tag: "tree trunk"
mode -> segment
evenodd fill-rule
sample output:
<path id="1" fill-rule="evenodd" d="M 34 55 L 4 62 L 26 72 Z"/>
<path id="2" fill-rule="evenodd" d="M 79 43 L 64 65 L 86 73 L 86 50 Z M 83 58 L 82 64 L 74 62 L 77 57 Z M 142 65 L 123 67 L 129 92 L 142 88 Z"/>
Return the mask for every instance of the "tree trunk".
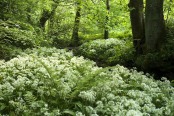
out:
<path id="1" fill-rule="evenodd" d="M 130 9 L 130 17 L 132 29 L 133 40 L 134 48 L 136 49 L 136 53 L 140 54 L 142 53 L 143 45 L 145 41 L 145 36 L 144 21 L 143 3 L 143 0 L 130 0 L 128 5 Z"/>
<path id="2" fill-rule="evenodd" d="M 146 15 L 145 22 L 145 28 L 146 32 L 145 30 L 146 42 L 146 51 L 147 53 L 152 52 L 153 52 L 159 49 L 161 44 L 164 39 L 165 31 L 165 26 L 163 12 L 163 4 L 164 0 L 146 0 L 146 4 L 145 17 Z"/>
<path id="3" fill-rule="evenodd" d="M 108 39 L 109 37 L 109 30 L 108 26 L 109 20 L 109 15 L 110 7 L 109 0 L 106 0 L 106 8 L 107 12 L 105 22 L 105 26 L 104 35 L 104 39 Z"/>
<path id="4" fill-rule="evenodd" d="M 78 34 L 80 21 L 81 15 L 81 3 L 79 2 L 77 2 L 77 7 L 76 14 L 75 18 L 73 31 L 72 35 L 72 39 L 73 43 L 72 42 L 73 46 L 78 46 L 79 42 L 79 35 Z"/>

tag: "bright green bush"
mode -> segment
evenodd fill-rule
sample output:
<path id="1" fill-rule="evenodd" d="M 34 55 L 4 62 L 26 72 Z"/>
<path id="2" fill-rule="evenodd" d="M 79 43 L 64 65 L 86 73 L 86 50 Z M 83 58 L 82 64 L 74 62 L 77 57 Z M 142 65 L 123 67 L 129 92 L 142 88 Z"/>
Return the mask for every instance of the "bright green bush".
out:
<path id="1" fill-rule="evenodd" d="M 0 53 L 1 54 L 0 58 L 3 59 L 7 60 L 11 59 L 14 55 L 16 53 L 19 51 L 23 50 L 27 48 L 31 48 L 35 47 L 40 46 L 41 43 L 44 43 L 41 41 L 44 41 L 42 37 L 37 38 L 37 33 L 35 31 L 33 27 L 28 24 L 17 21 L 0 21 L 0 44 L 1 48 Z"/>
<path id="2" fill-rule="evenodd" d="M 0 115 L 37 115 L 56 116 L 60 115 L 65 116 L 103 116 L 141 116 L 145 115 L 158 116 L 170 116 L 174 115 L 174 88 L 171 86 L 169 81 L 163 78 L 163 81 L 155 81 L 149 74 L 145 75 L 141 72 L 137 72 L 135 69 L 130 70 L 118 65 L 114 67 L 102 68 L 97 67 L 93 61 L 85 60 L 81 57 L 74 57 L 72 53 L 65 50 L 60 50 L 53 48 L 43 48 L 39 49 L 34 49 L 33 51 L 27 50 L 26 53 L 7 62 L 0 61 Z"/>
<path id="3" fill-rule="evenodd" d="M 100 39 L 88 42 L 81 45 L 75 52 L 75 54 L 85 56 L 83 57 L 88 58 L 100 63 L 102 63 L 98 65 L 108 65 L 123 64 L 127 64 L 127 63 L 132 61 L 133 59 L 133 54 L 134 50 L 133 49 L 132 44 L 131 42 L 127 42 L 124 40 L 122 40 L 110 38 L 110 39 L 103 40 L 105 39 Z"/>
<path id="4" fill-rule="evenodd" d="M 1 43 L 3 43 L 7 44 L 7 43 L 12 45 L 23 49 L 31 47 L 37 46 L 36 39 L 36 33 L 34 33 L 34 29 L 29 25 L 24 23 L 18 22 L 7 21 L 5 22 L 6 21 L 1 21 L 0 24 L 0 39 Z"/>

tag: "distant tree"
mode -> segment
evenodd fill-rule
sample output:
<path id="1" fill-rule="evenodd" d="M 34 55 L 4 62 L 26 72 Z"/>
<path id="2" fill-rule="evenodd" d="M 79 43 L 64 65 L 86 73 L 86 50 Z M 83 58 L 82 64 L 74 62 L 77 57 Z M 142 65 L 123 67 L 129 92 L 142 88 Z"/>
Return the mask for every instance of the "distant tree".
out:
<path id="1" fill-rule="evenodd" d="M 72 42 L 73 46 L 78 46 L 79 42 L 79 35 L 78 34 L 80 21 L 81 15 L 81 0 L 77 0 L 76 4 L 77 2 L 77 6 L 75 18 L 73 31 L 72 35 L 72 39 L 73 43 Z"/>
<path id="2" fill-rule="evenodd" d="M 109 17 L 110 7 L 109 0 L 106 0 L 106 8 L 107 12 L 105 20 L 105 26 L 104 30 L 105 28 L 104 33 L 104 39 L 108 39 L 109 37 L 109 27 L 108 29 Z"/>
<path id="3" fill-rule="evenodd" d="M 130 10 L 130 17 L 132 29 L 133 41 L 134 47 L 136 50 L 136 52 L 140 54 L 141 52 L 142 54 L 142 47 L 144 43 L 145 39 L 145 34 L 144 23 L 144 19 L 143 4 L 143 0 L 130 0 L 128 5 Z"/>
<path id="4" fill-rule="evenodd" d="M 163 4 L 164 0 L 146 0 L 145 15 L 146 16 L 145 21 L 145 29 L 146 45 L 146 53 L 155 51 L 159 49 L 161 45 L 163 40 L 164 40 L 165 32 L 165 25 L 163 13 Z"/>

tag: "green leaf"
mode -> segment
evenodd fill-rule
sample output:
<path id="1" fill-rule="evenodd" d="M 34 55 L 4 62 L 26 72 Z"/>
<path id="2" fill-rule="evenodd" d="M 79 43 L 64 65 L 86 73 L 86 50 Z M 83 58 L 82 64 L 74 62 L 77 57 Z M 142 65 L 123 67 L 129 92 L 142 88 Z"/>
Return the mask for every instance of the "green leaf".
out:
<path id="1" fill-rule="evenodd" d="M 4 110 L 6 107 L 7 106 L 3 103 L 0 103 L 0 111 Z"/>
<path id="2" fill-rule="evenodd" d="M 67 110 L 63 111 L 63 114 L 68 114 L 74 116 L 75 116 L 75 112 L 71 110 L 65 109 Z"/>

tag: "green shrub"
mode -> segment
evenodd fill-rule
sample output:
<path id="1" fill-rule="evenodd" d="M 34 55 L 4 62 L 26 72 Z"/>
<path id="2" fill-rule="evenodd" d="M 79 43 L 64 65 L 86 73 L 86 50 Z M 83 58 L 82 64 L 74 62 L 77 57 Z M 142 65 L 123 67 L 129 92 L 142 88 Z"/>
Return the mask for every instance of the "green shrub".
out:
<path id="1" fill-rule="evenodd" d="M 0 59 L 10 60 L 11 59 L 18 55 L 18 54 L 22 52 L 22 49 L 19 48 L 9 44 L 0 44 Z"/>
<path id="2" fill-rule="evenodd" d="M 12 45 L 23 49 L 31 47 L 37 46 L 36 39 L 36 33 L 34 33 L 34 31 L 31 26 L 28 25 L 20 22 L 21 23 L 17 22 L 7 21 L 8 22 L 1 21 L 0 24 L 0 39 L 1 43 L 10 44 Z"/>
<path id="3" fill-rule="evenodd" d="M 43 47 L 51 47 L 53 43 L 52 37 L 51 39 L 48 34 L 46 33 L 48 32 L 44 32 L 42 28 L 36 27 L 35 26 L 35 30 L 37 34 L 37 37 L 36 42 L 38 46 Z"/>
<path id="4" fill-rule="evenodd" d="M 107 66 L 107 65 L 124 64 L 125 64 L 133 60 L 133 53 L 134 51 L 131 42 L 127 42 L 124 40 L 115 39 L 111 38 L 112 39 L 105 39 L 107 40 L 101 39 L 100 39 L 88 42 L 81 45 L 75 52 L 75 54 L 85 56 L 83 57 L 88 58 L 97 62 L 101 63 L 101 65 Z"/>
<path id="5" fill-rule="evenodd" d="M 57 48 L 64 48 L 70 45 L 72 42 L 71 37 L 72 39 L 72 25 L 70 24 L 63 24 L 61 25 L 57 25 L 59 26 L 54 28 L 56 29 L 52 28 L 54 29 L 50 29 L 49 37 L 53 40 L 53 46 Z"/>
<path id="6" fill-rule="evenodd" d="M 142 55 L 137 58 L 135 64 L 136 62 L 136 66 L 140 68 L 142 70 L 147 72 L 154 73 L 157 77 L 157 79 L 161 77 L 159 76 L 166 76 L 169 80 L 173 80 L 174 79 L 173 75 L 174 77 L 173 69 L 174 71 L 174 51 L 172 52 L 171 50 L 170 52 L 165 49 L 167 51 L 164 51 L 164 49 L 158 52 L 153 53 L 149 53 L 145 55 Z"/>
<path id="7" fill-rule="evenodd" d="M 71 37 L 69 36 L 69 38 L 68 37 L 65 37 L 66 35 L 65 36 L 59 36 L 55 34 L 55 36 L 53 36 L 52 34 L 51 39 L 53 39 L 53 46 L 57 48 L 65 48 L 65 47 L 68 47 L 71 44 L 72 41 L 71 41 Z M 64 37 L 65 37 L 65 38 Z"/>
<path id="8" fill-rule="evenodd" d="M 81 57 L 74 57 L 72 53 L 65 50 L 61 50 L 48 48 L 43 48 L 39 49 L 33 49 L 33 51 L 27 50 L 26 53 L 7 62 L 0 61 L 0 115 L 39 115 L 57 116 L 59 115 L 66 116 L 70 115 L 75 116 L 113 116 L 117 115 L 122 116 L 134 116 L 136 115 L 141 116 L 145 115 L 160 116 L 170 116 L 174 115 L 174 88 L 170 85 L 170 81 L 163 78 L 163 81 L 156 81 L 149 74 L 144 75 L 142 72 L 138 72 L 134 69 L 130 70 L 118 65 L 114 67 L 102 68 L 97 67 L 93 61 L 85 60 Z"/>
<path id="9" fill-rule="evenodd" d="M 14 53 L 19 50 L 23 50 L 27 48 L 31 48 L 36 47 L 40 45 L 41 41 L 43 41 L 42 39 L 38 38 L 36 33 L 33 27 L 28 24 L 17 21 L 0 21 L 0 44 L 1 48 L 0 52 L 1 56 L 0 58 L 2 59 L 6 59 L 7 60 L 13 57 L 11 56 L 14 56 Z"/>

